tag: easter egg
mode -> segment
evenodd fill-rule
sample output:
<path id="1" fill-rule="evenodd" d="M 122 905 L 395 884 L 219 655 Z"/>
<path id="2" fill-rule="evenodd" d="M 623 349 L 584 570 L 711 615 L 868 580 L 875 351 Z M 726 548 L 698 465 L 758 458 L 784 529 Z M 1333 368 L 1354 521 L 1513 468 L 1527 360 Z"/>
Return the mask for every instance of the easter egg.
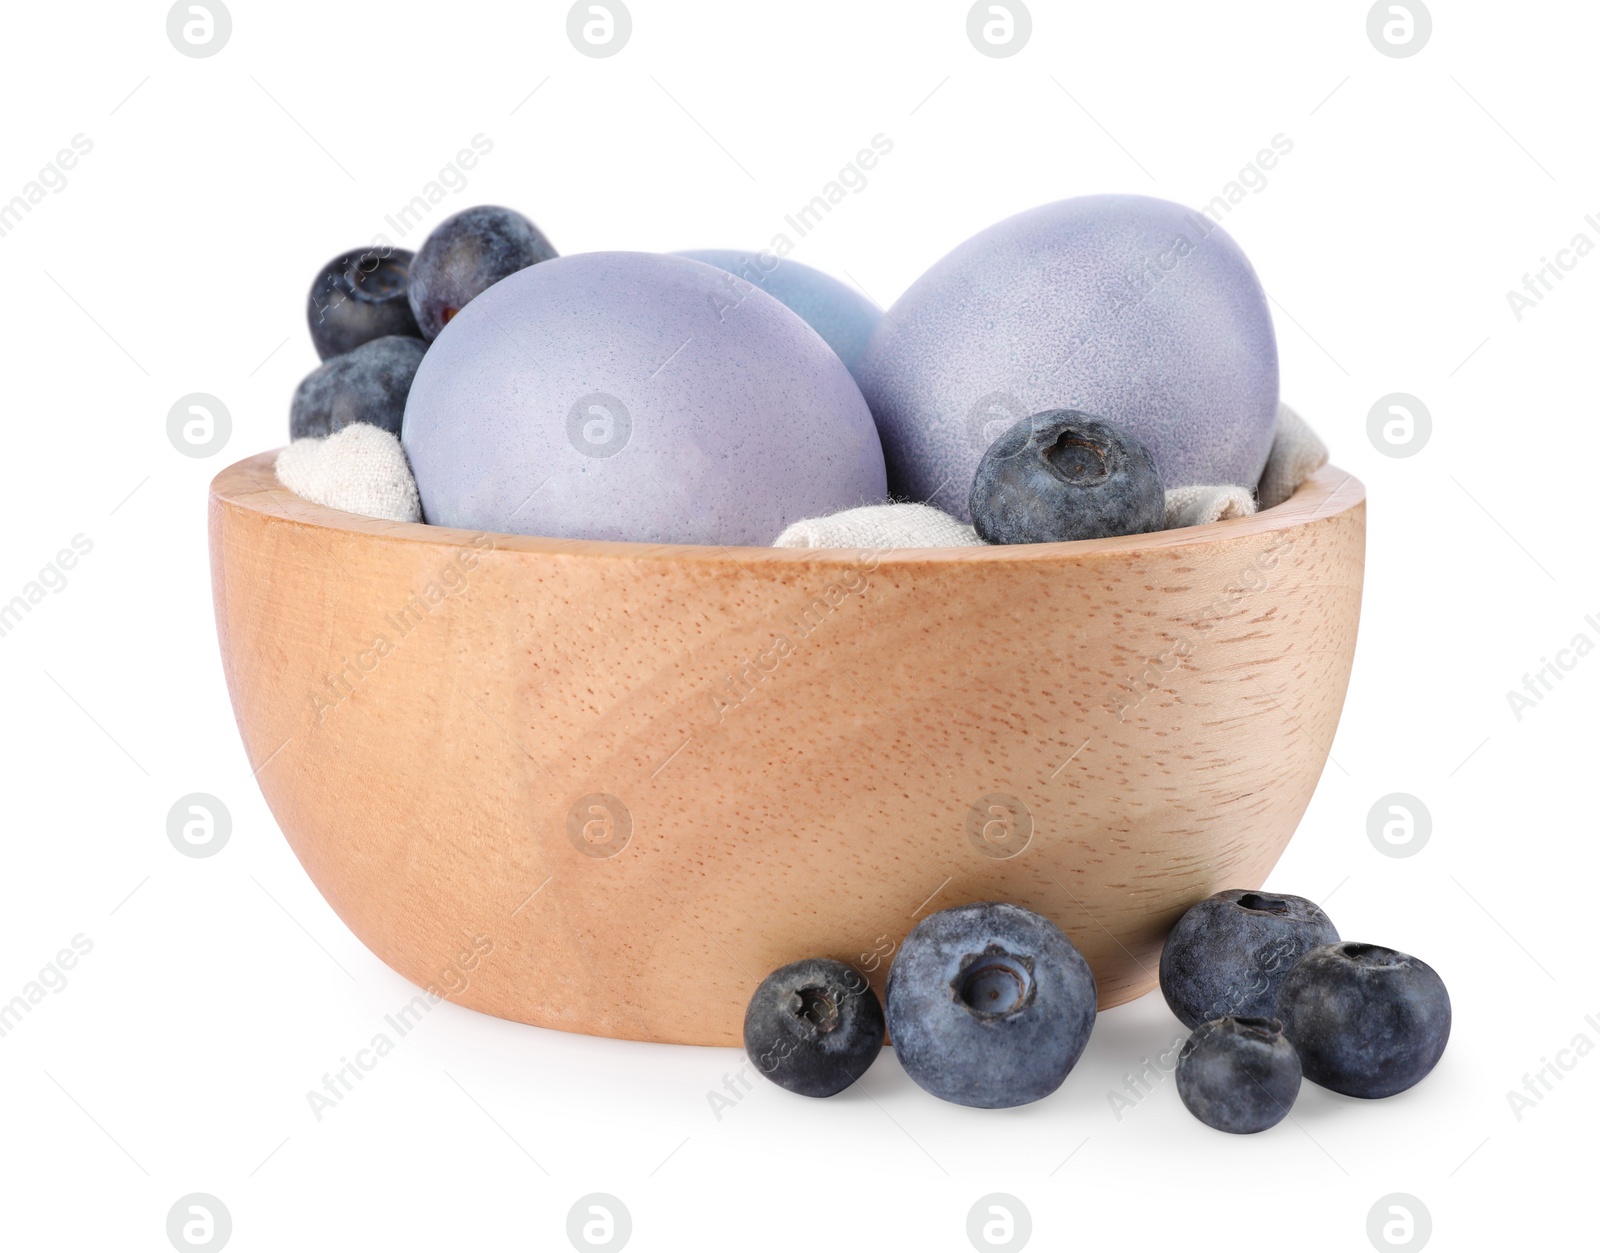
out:
<path id="1" fill-rule="evenodd" d="M 1171 202 L 1134 195 L 1093 195 L 1047 204 L 1002 221 L 961 244 L 922 275 L 888 311 L 856 372 L 882 435 L 892 494 L 929 503 L 969 521 L 968 496 L 979 460 L 991 442 L 1025 416 L 1051 409 L 1076 409 L 1123 427 L 1150 450 L 1167 488 L 1201 484 L 1256 486 L 1274 436 L 1279 380 L 1276 343 L 1266 296 L 1248 260 L 1230 237 L 1211 220 Z"/>
<path id="2" fill-rule="evenodd" d="M 821 271 L 786 258 L 780 258 L 769 252 L 753 253 L 731 250 L 696 250 L 672 254 L 704 262 L 734 274 L 760 287 L 804 319 L 827 343 L 854 374 L 871 335 L 884 316 L 877 306 L 850 286 Z"/>
<path id="3" fill-rule="evenodd" d="M 733 545 L 769 545 L 791 522 L 886 499 L 885 472 L 879 437 L 860 391 L 841 361 L 803 320 L 761 289 L 721 270 L 683 257 L 605 251 L 557 258 L 520 270 L 485 290 L 448 322 L 423 359 L 408 397 L 401 435 L 428 523 L 486 531 L 587 539 Z"/>

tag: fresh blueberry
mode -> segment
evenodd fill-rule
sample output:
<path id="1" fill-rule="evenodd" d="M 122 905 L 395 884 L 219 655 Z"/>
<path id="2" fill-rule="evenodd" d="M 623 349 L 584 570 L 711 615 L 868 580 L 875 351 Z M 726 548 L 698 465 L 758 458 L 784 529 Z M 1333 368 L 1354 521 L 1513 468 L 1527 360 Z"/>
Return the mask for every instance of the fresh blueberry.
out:
<path id="1" fill-rule="evenodd" d="M 984 453 L 972 483 L 969 503 L 973 522 L 980 538 L 991 544 L 1016 544 L 1086 539 L 1157 531 L 1165 527 L 1165 489 L 1148 448 L 1125 430 L 1079 411 L 1060 409 L 1038 413 L 1020 421 L 999 436 Z"/>
<path id="2" fill-rule="evenodd" d="M 513 273 L 557 255 L 555 249 L 532 222 L 517 212 L 496 206 L 474 206 L 444 220 L 429 234 L 412 263 L 409 303 L 424 338 L 431 342 L 465 305 L 488 288 Z"/>
<path id="3" fill-rule="evenodd" d="M 309 293 L 307 311 L 312 341 L 322 360 L 351 351 L 362 344 L 383 336 L 421 336 L 407 296 L 413 253 L 393 248 L 369 248 L 347 252 L 333 259 L 320 272 Z"/>
<path id="4" fill-rule="evenodd" d="M 1431 1071 L 1445 1051 L 1452 1019 L 1450 998 L 1441 977 L 1427 964 L 1405 953 L 1372 944 L 1345 942 L 1317 947 L 1306 954 L 1284 979 L 1278 993 L 1278 1017 L 1299 1054 L 1305 1077 L 1322 1086 L 1353 1097 L 1378 1098 L 1394 1095 L 1415 1085 Z"/>
<path id="5" fill-rule="evenodd" d="M 744 1041 L 747 1054 L 766 1078 L 792 1092 L 811 1097 L 829 1097 L 847 1088 L 867 1070 L 882 1048 L 886 1026 L 878 998 L 860 973 L 835 959 L 801 960 L 777 969 L 761 982 L 748 1005 L 744 1022 Z"/>
<path id="6" fill-rule="evenodd" d="M 918 1085 L 941 1099 L 969 1106 L 1001 1109 L 1040 1100 L 1058 1088 L 1083 1052 L 1096 1019 L 1097 989 L 1090 967 L 1068 937 L 1050 920 L 1010 903 L 975 903 L 943 910 L 920 921 L 897 950 L 888 978 L 885 1007 L 891 1042 L 904 1070 Z"/>
<path id="7" fill-rule="evenodd" d="M 366 422 L 399 436 L 409 390 L 427 347 L 419 338 L 386 336 L 367 342 L 341 355 L 330 358 L 307 376 L 297 387 L 291 405 L 291 439 L 327 436 L 353 423 Z"/>
<path id="8" fill-rule="evenodd" d="M 1184 1045 L 1176 1069 L 1177 1090 L 1185 1106 L 1198 1120 L 1213 1128 L 1238 1135 L 1266 1130 L 1287 1116 L 1301 1084 L 1301 1065 L 1295 1050 L 1283 1034 L 1280 1021 L 1268 1018 L 1225 1016 L 1200 1024 Z"/>
<path id="9" fill-rule="evenodd" d="M 1277 989 L 1292 966 L 1313 947 L 1339 941 L 1333 922 L 1312 902 L 1299 896 L 1230 889 L 1216 894 L 1192 906 L 1169 932 L 1158 968 L 1161 989 L 1174 1014 L 1189 1028 L 1222 1016 L 1270 1017 L 1275 1012 Z"/>

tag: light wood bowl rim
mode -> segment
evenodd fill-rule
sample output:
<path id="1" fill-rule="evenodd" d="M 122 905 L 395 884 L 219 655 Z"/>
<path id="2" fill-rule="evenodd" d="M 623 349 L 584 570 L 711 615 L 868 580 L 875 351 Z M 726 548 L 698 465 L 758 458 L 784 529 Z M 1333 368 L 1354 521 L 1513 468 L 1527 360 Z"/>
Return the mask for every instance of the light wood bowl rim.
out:
<path id="1" fill-rule="evenodd" d="M 496 550 L 576 557 L 664 560 L 743 568 L 814 563 L 852 565 L 859 563 L 863 548 L 788 548 L 647 543 L 554 538 L 381 520 L 327 507 L 297 496 L 278 482 L 274 468 L 280 449 L 255 454 L 220 470 L 211 484 L 212 499 L 282 521 L 400 541 L 459 548 L 484 535 L 492 535 Z M 876 553 L 877 564 L 1029 563 L 1117 557 L 1142 551 L 1197 546 L 1267 534 L 1349 510 L 1366 500 L 1364 483 L 1330 463 L 1313 473 L 1285 503 L 1246 517 L 1138 535 L 1053 543 L 942 548 L 893 548 Z"/>

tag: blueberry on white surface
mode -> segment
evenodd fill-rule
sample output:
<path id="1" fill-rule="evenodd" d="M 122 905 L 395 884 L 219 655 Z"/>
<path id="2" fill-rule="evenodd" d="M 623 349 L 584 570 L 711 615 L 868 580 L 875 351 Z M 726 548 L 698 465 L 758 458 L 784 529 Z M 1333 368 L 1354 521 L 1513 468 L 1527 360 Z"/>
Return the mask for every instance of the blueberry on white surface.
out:
<path id="1" fill-rule="evenodd" d="M 411 266 L 410 305 L 424 338 L 431 342 L 461 309 L 485 290 L 511 274 L 556 256 L 556 251 L 535 224 L 514 210 L 493 206 L 476 206 L 451 216 L 438 225 L 419 249 Z"/>
<path id="2" fill-rule="evenodd" d="M 968 508 L 979 537 L 990 544 L 1018 544 L 1086 539 L 1151 532 L 1165 528 L 1165 490 L 1150 451 L 1126 430 L 1076 410 L 1058 409 L 1037 413 L 1016 423 L 993 442 L 982 456 L 972 483 Z"/>
<path id="3" fill-rule="evenodd" d="M 1268 1018 L 1225 1016 L 1199 1025 L 1184 1045 L 1176 1069 L 1176 1087 L 1185 1106 L 1203 1124 L 1233 1134 L 1257 1133 L 1277 1124 L 1289 1113 L 1301 1084 L 1301 1065 L 1295 1050 L 1282 1033 L 1280 1021 Z"/>
<path id="4" fill-rule="evenodd" d="M 291 404 L 291 438 L 328 436 L 356 422 L 365 422 L 399 436 L 411 384 L 427 348 L 421 339 L 401 336 L 386 336 L 366 342 L 346 353 L 329 358 L 303 380 L 296 389 Z"/>
<path id="5" fill-rule="evenodd" d="M 904 1070 L 918 1085 L 941 1099 L 973 1107 L 1004 1108 L 1037 1101 L 1057 1089 L 1080 1057 L 1096 1020 L 1097 988 L 1088 964 L 1068 937 L 1051 921 L 1022 907 L 1001 903 L 974 903 L 940 911 L 920 921 L 896 952 L 887 983 L 886 1016 L 892 1045 Z"/>
<path id="6" fill-rule="evenodd" d="M 320 358 L 324 360 L 350 351 L 364 343 L 389 335 L 416 337 L 421 336 L 408 299 L 411 252 L 392 248 L 369 248 L 349 251 L 331 260 L 319 273 L 308 295 L 307 314 L 312 341 Z"/>
<path id="7" fill-rule="evenodd" d="M 1293 965 L 1313 947 L 1338 942 L 1339 935 L 1331 920 L 1318 906 L 1303 897 L 1262 891 L 1225 890 L 1197 903 L 1182 916 L 1167 937 L 1160 960 L 1159 979 L 1162 992 L 1175 1015 L 1189 1028 L 1221 1016 L 1271 1017 L 1276 1011 L 1278 987 Z"/>
<path id="8" fill-rule="evenodd" d="M 748 1005 L 744 1022 L 744 1043 L 749 1058 L 763 1076 L 791 1092 L 812 1097 L 829 1097 L 847 1088 L 872 1064 L 883 1044 L 885 1025 L 879 1000 L 863 976 L 851 967 L 831 959 L 807 959 L 781 967 L 762 980 Z"/>
<path id="9" fill-rule="evenodd" d="M 1450 997 L 1439 974 L 1418 958 L 1383 946 L 1344 941 L 1312 949 L 1292 969 L 1279 987 L 1277 1016 L 1298 1053 L 1305 1077 L 1321 1086 L 1351 1096 L 1380 1099 L 1413 1087 L 1433 1069 L 1446 1049 L 1452 1017 Z"/>

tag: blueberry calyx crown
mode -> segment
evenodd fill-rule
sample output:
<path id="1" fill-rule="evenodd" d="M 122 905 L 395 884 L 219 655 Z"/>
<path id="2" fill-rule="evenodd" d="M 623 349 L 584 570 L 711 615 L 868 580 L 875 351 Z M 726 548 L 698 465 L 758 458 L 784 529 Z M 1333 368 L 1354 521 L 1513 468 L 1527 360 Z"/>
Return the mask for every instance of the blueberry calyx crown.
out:
<path id="1" fill-rule="evenodd" d="M 1369 943 L 1346 941 L 1335 946 L 1341 957 L 1357 965 L 1367 969 L 1379 969 L 1406 965 L 1409 959 L 1406 955 L 1386 947 Z"/>
<path id="2" fill-rule="evenodd" d="M 1234 1019 L 1236 1032 L 1270 1044 L 1282 1034 L 1282 1023 L 1278 1018 L 1258 1017 L 1238 1017 Z"/>
<path id="3" fill-rule="evenodd" d="M 807 1024 L 818 1034 L 829 1034 L 841 1024 L 841 1014 L 839 1005 L 832 991 L 822 986 L 809 985 L 796 990 L 790 997 L 790 1011 L 798 1019 Z"/>
<path id="4" fill-rule="evenodd" d="M 405 296 L 410 267 L 393 259 L 366 266 L 363 257 L 354 260 L 339 275 L 337 285 L 348 297 L 367 303 L 379 303 Z"/>
<path id="5" fill-rule="evenodd" d="M 981 953 L 964 955 L 950 985 L 954 1000 L 965 1007 L 973 1016 L 982 1020 L 996 1020 L 1017 1014 L 1033 1003 L 1037 991 L 1033 976 L 1034 960 L 1031 956 L 1012 954 L 999 944 L 991 943 Z"/>
<path id="6" fill-rule="evenodd" d="M 1043 458 L 1059 477 L 1078 485 L 1086 485 L 1106 479 L 1110 473 L 1107 457 L 1107 449 L 1080 431 L 1069 427 L 1063 430 L 1054 442 L 1042 452 Z"/>
<path id="7" fill-rule="evenodd" d="M 1242 909 L 1282 916 L 1289 913 L 1289 903 L 1279 898 L 1251 892 L 1243 894 L 1236 903 Z"/>
<path id="8" fill-rule="evenodd" d="M 1280 1019 L 1272 1017 L 1226 1015 L 1199 1025 L 1186 1040 L 1180 1053 L 1180 1058 L 1189 1058 L 1207 1038 L 1217 1035 L 1231 1035 L 1246 1038 L 1272 1048 L 1283 1036 L 1283 1026 Z"/>

